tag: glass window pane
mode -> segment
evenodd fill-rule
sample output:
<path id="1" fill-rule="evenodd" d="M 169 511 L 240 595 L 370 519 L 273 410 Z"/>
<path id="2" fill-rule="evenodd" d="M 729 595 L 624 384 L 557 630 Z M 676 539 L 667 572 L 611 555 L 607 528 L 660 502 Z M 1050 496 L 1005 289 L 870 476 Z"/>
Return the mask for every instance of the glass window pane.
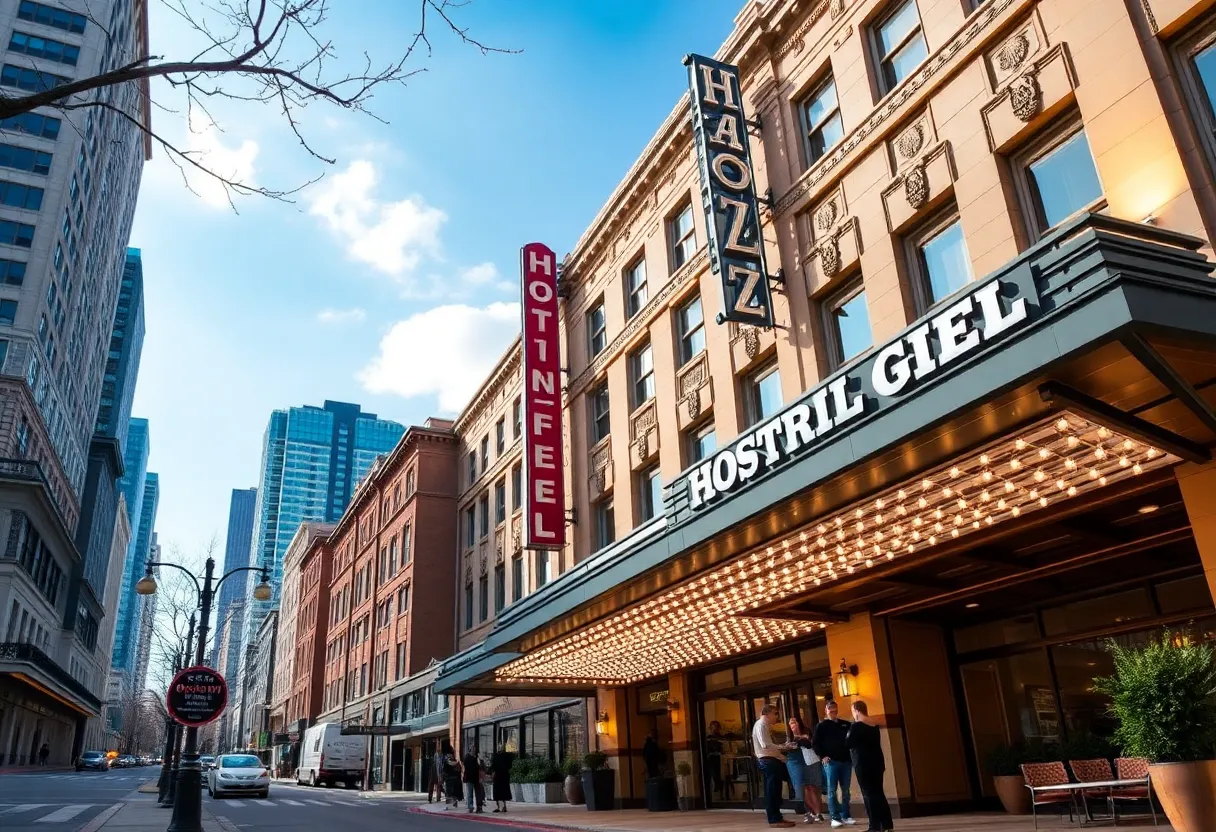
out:
<path id="1" fill-rule="evenodd" d="M 971 278 L 969 258 L 960 222 L 956 221 L 920 246 L 929 286 L 931 303 L 936 303 L 964 286 Z"/>
<path id="2" fill-rule="evenodd" d="M 839 113 L 836 113 L 817 130 L 810 137 L 812 161 L 819 159 L 829 149 L 835 145 L 843 136 L 843 127 Z"/>
<path id="3" fill-rule="evenodd" d="M 1029 614 L 1021 616 L 964 627 L 956 628 L 954 634 L 957 653 L 961 654 L 993 647 L 1015 644 L 1037 639 L 1039 635 L 1035 615 Z"/>
<path id="4" fill-rule="evenodd" d="M 1073 632 L 1079 632 L 1151 617 L 1154 613 L 1148 593 L 1141 588 L 1095 599 L 1075 602 L 1043 611 L 1042 617 L 1045 633 L 1050 636 Z"/>
<path id="5" fill-rule="evenodd" d="M 915 28 L 919 25 L 918 15 L 916 5 L 912 0 L 908 0 L 880 25 L 878 31 L 881 53 L 885 57 Z"/>
<path id="6" fill-rule="evenodd" d="M 834 80 L 830 80 L 811 100 L 807 106 L 807 125 L 812 129 L 818 127 L 828 114 L 832 113 L 837 107 L 837 98 Z"/>
<path id="7" fill-rule="evenodd" d="M 1216 44 L 1213 44 L 1195 55 L 1194 64 L 1210 107 L 1216 113 Z"/>
<path id="8" fill-rule="evenodd" d="M 1198 609 L 1210 609 L 1212 605 L 1212 595 L 1204 575 L 1196 575 L 1191 577 L 1167 582 L 1155 587 L 1158 601 L 1163 614 L 1168 614 Z"/>
<path id="9" fill-rule="evenodd" d="M 911 41 L 892 56 L 889 61 L 890 73 L 889 81 L 892 88 L 910 75 L 921 65 L 927 56 L 927 47 L 923 36 L 918 33 Z"/>
<path id="10" fill-rule="evenodd" d="M 739 686 L 755 682 L 795 675 L 797 671 L 793 654 L 740 666 L 737 670 Z"/>
<path id="11" fill-rule="evenodd" d="M 695 463 L 707 458 L 716 451 L 716 432 L 712 426 L 701 430 L 690 437 L 690 463 Z"/>
<path id="12" fill-rule="evenodd" d="M 865 294 L 863 290 L 834 309 L 832 313 L 835 320 L 842 362 L 847 361 L 868 349 L 872 344 L 872 336 Z"/>
<path id="13" fill-rule="evenodd" d="M 1083 129 L 1047 155 L 1030 165 L 1032 183 L 1038 198 L 1041 218 L 1046 224 L 1046 229 L 1052 227 L 1101 197 L 1103 192 L 1096 171 L 1085 133 Z"/>
<path id="14" fill-rule="evenodd" d="M 779 373 L 775 367 L 770 371 L 766 371 L 763 375 L 759 375 L 754 379 L 752 393 L 753 423 L 757 423 L 774 415 L 781 409 L 783 403 Z"/>

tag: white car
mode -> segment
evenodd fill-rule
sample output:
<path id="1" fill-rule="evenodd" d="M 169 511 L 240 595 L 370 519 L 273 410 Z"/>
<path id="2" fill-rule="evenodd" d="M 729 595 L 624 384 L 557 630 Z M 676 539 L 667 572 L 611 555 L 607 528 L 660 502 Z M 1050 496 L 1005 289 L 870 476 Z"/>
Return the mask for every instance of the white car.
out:
<path id="1" fill-rule="evenodd" d="M 224 754 L 215 758 L 214 767 L 207 772 L 207 786 L 209 795 L 215 799 L 232 794 L 251 794 L 261 798 L 269 797 L 270 781 L 270 773 L 258 757 L 250 754 Z"/>

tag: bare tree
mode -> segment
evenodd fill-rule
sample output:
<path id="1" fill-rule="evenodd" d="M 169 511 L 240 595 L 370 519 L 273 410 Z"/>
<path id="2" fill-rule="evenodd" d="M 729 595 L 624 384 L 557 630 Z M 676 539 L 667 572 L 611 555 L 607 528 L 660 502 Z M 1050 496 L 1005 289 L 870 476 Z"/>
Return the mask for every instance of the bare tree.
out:
<path id="1" fill-rule="evenodd" d="M 136 38 L 135 52 L 123 54 L 123 44 L 116 44 L 115 56 L 96 74 L 53 86 L 16 97 L 0 92 L 0 120 L 46 106 L 62 111 L 102 109 L 126 120 L 162 148 L 184 174 L 195 169 L 221 182 L 231 204 L 233 196 L 256 194 L 284 200 L 315 179 L 282 190 L 259 186 L 211 169 L 198 152 L 182 147 L 152 128 L 148 115 L 148 81 L 162 78 L 172 89 L 184 94 L 188 118 L 197 110 L 219 129 L 208 105 L 221 99 L 276 108 L 304 150 L 315 160 L 330 165 L 337 161 L 319 150 L 304 134 L 301 111 L 317 102 L 381 119 L 369 106 L 377 89 L 402 85 L 427 68 L 415 64 L 431 55 L 436 29 L 485 54 L 512 51 L 485 45 L 456 22 L 456 14 L 472 0 L 414 0 L 419 13 L 413 33 L 402 39 L 403 50 L 389 59 L 376 60 L 364 52 L 353 61 L 328 34 L 333 0 L 160 0 L 161 5 L 186 24 L 199 43 L 196 54 L 171 57 L 150 54 L 146 38 Z M 144 94 L 118 97 L 112 92 L 123 85 L 136 85 Z M 361 15 L 360 3 L 342 2 L 342 12 Z M 99 19 L 85 15 L 112 40 L 114 36 Z M 181 112 L 165 106 L 165 112 Z"/>

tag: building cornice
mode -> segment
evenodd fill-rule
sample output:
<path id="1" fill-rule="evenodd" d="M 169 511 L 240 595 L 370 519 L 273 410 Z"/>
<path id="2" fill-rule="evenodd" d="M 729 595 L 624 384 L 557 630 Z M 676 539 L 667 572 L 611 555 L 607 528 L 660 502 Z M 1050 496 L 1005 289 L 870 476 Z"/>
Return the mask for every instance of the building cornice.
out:
<path id="1" fill-rule="evenodd" d="M 522 357 L 522 343 L 521 336 L 517 336 L 509 347 L 499 358 L 490 374 L 455 420 L 453 428 L 457 435 L 463 435 L 470 424 L 475 423 L 482 414 L 490 405 L 490 401 L 495 393 L 503 387 L 506 379 L 520 364 Z"/>

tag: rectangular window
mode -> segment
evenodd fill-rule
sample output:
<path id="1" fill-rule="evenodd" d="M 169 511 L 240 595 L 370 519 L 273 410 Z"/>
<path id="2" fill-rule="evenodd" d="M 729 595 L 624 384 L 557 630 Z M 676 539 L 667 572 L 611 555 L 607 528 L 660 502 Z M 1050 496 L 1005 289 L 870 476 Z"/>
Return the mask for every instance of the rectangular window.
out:
<path id="1" fill-rule="evenodd" d="M 521 398 L 516 398 L 513 404 L 512 412 L 513 418 L 513 438 L 518 439 L 522 432 L 522 403 Z"/>
<path id="2" fill-rule="evenodd" d="M 482 438 L 480 449 L 480 462 L 483 473 L 488 470 L 490 457 L 490 444 L 489 437 L 488 435 Z"/>
<path id="3" fill-rule="evenodd" d="M 0 130 L 14 131 L 41 138 L 53 140 L 57 139 L 62 121 L 56 118 L 35 113 L 24 113 L 18 115 L 0 119 Z"/>
<path id="4" fill-rule="evenodd" d="M 0 220 L 0 244 L 11 245 L 30 249 L 34 235 L 35 226 L 6 220 Z"/>
<path id="5" fill-rule="evenodd" d="M 518 601 L 522 597 L 524 585 L 524 564 L 522 556 L 517 555 L 512 560 L 512 601 Z"/>
<path id="6" fill-rule="evenodd" d="M 495 487 L 495 520 L 497 524 L 505 523 L 507 511 L 506 480 L 500 480 Z"/>
<path id="7" fill-rule="evenodd" d="M 471 547 L 476 540 L 476 514 L 474 506 L 470 506 L 465 513 L 465 541 L 466 547 Z"/>
<path id="8" fill-rule="evenodd" d="M 488 493 L 482 495 L 480 502 L 480 510 L 481 520 L 480 533 L 482 538 L 488 537 L 490 526 L 490 514 L 489 497 Z"/>
<path id="9" fill-rule="evenodd" d="M 11 300 L 0 300 L 0 325 L 14 326 L 18 305 L 17 301 Z"/>
<path id="10" fill-rule="evenodd" d="M 589 358 L 593 358 L 603 351 L 607 345 L 606 334 L 606 319 L 604 307 L 602 300 L 593 307 L 587 313 L 588 350 Z"/>
<path id="11" fill-rule="evenodd" d="M 860 280 L 825 301 L 823 306 L 826 318 L 827 346 L 835 365 L 843 364 L 872 347 L 872 337 L 865 292 Z"/>
<path id="12" fill-rule="evenodd" d="M 477 458 L 475 452 L 470 451 L 467 458 L 467 462 L 468 484 L 471 484 L 477 480 Z"/>
<path id="13" fill-rule="evenodd" d="M 9 168 L 46 176 L 49 172 L 53 157 L 51 153 L 16 146 L 0 142 L 0 167 Z"/>
<path id="14" fill-rule="evenodd" d="M 777 363 L 773 362 L 751 374 L 745 380 L 744 398 L 746 406 L 749 426 L 755 425 L 775 415 L 782 408 L 783 400 Z"/>
<path id="15" fill-rule="evenodd" d="M 642 523 L 650 520 L 662 513 L 662 492 L 660 472 L 658 466 L 656 466 L 638 474 L 640 517 Z"/>
<path id="16" fill-rule="evenodd" d="M 626 306 L 627 318 L 631 318 L 639 312 L 645 305 L 648 299 L 648 291 L 645 260 L 643 257 L 626 269 L 624 282 L 626 289 Z"/>
<path id="17" fill-rule="evenodd" d="M 479 579 L 478 589 L 479 593 L 479 623 L 483 623 L 488 619 L 489 613 L 489 593 L 488 576 L 482 575 Z"/>
<path id="18" fill-rule="evenodd" d="M 500 457 L 506 449 L 506 434 L 505 417 L 498 420 L 495 427 L 496 443 L 496 452 Z"/>
<path id="19" fill-rule="evenodd" d="M 42 92 L 70 82 L 72 79 L 55 74 L 9 64 L 4 64 L 0 72 L 0 86 L 12 87 L 29 92 Z"/>
<path id="20" fill-rule="evenodd" d="M 615 542 L 615 526 L 614 507 L 611 499 L 605 499 L 594 504 L 594 511 L 595 523 L 594 530 L 595 536 L 593 549 L 597 551 Z"/>
<path id="21" fill-rule="evenodd" d="M 402 535 L 401 564 L 402 568 L 409 564 L 412 556 L 411 547 L 411 526 L 408 522 L 403 528 Z"/>
<path id="22" fill-rule="evenodd" d="M 668 220 L 668 235 L 671 254 L 672 271 L 677 270 L 692 258 L 696 252 L 696 243 L 692 203 L 689 202 Z"/>
<path id="23" fill-rule="evenodd" d="M 401 616 L 408 612 L 410 597 L 410 585 L 405 583 L 398 591 L 398 600 L 397 604 L 398 610 L 398 616 Z"/>
<path id="24" fill-rule="evenodd" d="M 801 103 L 800 110 L 805 138 L 805 149 L 808 166 L 812 165 L 824 156 L 843 136 L 843 126 L 833 77 L 830 75 Z"/>
<path id="25" fill-rule="evenodd" d="M 465 613 L 465 629 L 472 629 L 474 622 L 474 592 L 472 583 L 465 584 L 465 595 L 464 599 Z"/>
<path id="26" fill-rule="evenodd" d="M 633 400 L 631 403 L 632 409 L 636 409 L 655 396 L 655 381 L 651 345 L 648 343 L 629 354 L 628 365 Z"/>
<path id="27" fill-rule="evenodd" d="M 698 429 L 695 429 L 688 434 L 688 464 L 694 464 L 708 458 L 717 450 L 715 427 L 712 422 Z"/>
<path id="28" fill-rule="evenodd" d="M 967 284 L 972 278 L 970 262 L 961 224 L 958 215 L 954 214 L 941 221 L 937 221 L 913 238 L 913 272 L 918 284 L 914 289 L 921 301 L 922 311 L 940 302 Z"/>
<path id="29" fill-rule="evenodd" d="M 610 427 L 609 400 L 608 385 L 606 380 L 592 389 L 588 397 L 590 412 L 591 440 L 592 445 L 596 444 L 609 435 Z"/>
<path id="30" fill-rule="evenodd" d="M 705 349 L 705 334 L 701 300 L 699 295 L 680 308 L 677 314 L 677 328 L 679 340 L 679 357 L 681 366 L 686 364 Z"/>
<path id="31" fill-rule="evenodd" d="M 538 588 L 547 584 L 550 578 L 549 573 L 549 561 L 550 553 L 546 551 L 541 551 L 536 554 L 535 561 L 536 586 Z"/>
<path id="32" fill-rule="evenodd" d="M 1085 210 L 1095 209 L 1104 196 L 1084 129 L 1078 129 L 1060 136 L 1037 149 L 1037 153 L 1027 158 L 1025 165 L 1026 181 L 1030 198 L 1030 208 L 1037 231 L 1043 233 L 1073 215 Z"/>
<path id="33" fill-rule="evenodd" d="M 34 211 L 41 210 L 44 192 L 42 188 L 12 182 L 0 181 L 0 204 L 10 207 Z"/>
<path id="34" fill-rule="evenodd" d="M 494 611 L 496 616 L 504 608 L 506 601 L 506 587 L 505 564 L 499 563 L 494 570 Z"/>
<path id="35" fill-rule="evenodd" d="M 17 53 L 68 65 L 77 66 L 80 51 L 79 47 L 52 39 L 44 38 L 15 30 L 10 37 L 9 50 Z"/>
<path id="36" fill-rule="evenodd" d="M 48 26 L 79 35 L 84 32 L 88 21 L 85 16 L 49 6 L 29 0 L 21 0 L 17 15 L 19 19 Z"/>
<path id="37" fill-rule="evenodd" d="M 0 283 L 7 285 L 19 286 L 23 285 L 27 266 L 26 262 L 0 258 Z"/>
<path id="38" fill-rule="evenodd" d="M 913 72 L 927 57 L 928 53 L 915 0 L 901 0 L 874 28 L 874 39 L 878 57 L 882 82 L 882 95 L 888 93 Z"/>
<path id="39" fill-rule="evenodd" d="M 512 489 L 512 510 L 519 509 L 522 504 L 522 466 L 517 465 L 512 468 L 511 476 L 512 480 L 511 491 Z"/>

